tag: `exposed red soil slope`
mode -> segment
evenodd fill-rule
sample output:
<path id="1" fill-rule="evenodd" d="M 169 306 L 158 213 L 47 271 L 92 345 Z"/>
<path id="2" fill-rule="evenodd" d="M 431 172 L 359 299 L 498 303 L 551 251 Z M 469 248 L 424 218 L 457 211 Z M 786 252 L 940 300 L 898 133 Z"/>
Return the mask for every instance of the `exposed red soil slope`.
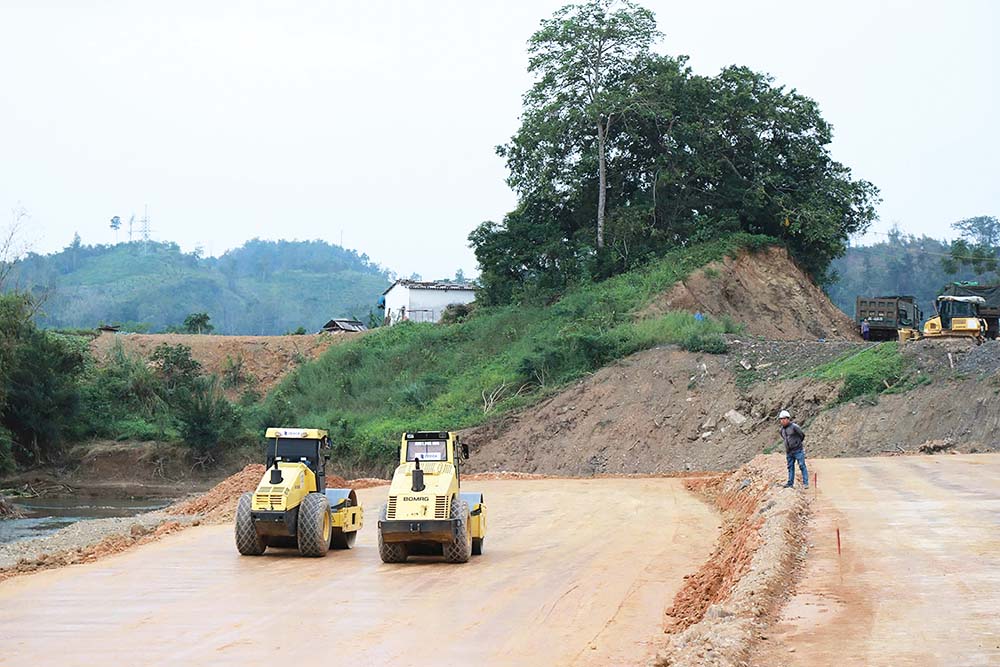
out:
<path id="1" fill-rule="evenodd" d="M 742 252 L 736 257 L 713 263 L 693 273 L 647 307 L 642 315 L 654 315 L 673 310 L 699 311 L 714 317 L 728 317 L 745 326 L 748 334 L 779 340 L 824 339 L 845 340 L 861 340 L 852 320 L 835 306 L 829 299 L 792 260 L 784 248 L 772 247 L 758 252 Z"/>

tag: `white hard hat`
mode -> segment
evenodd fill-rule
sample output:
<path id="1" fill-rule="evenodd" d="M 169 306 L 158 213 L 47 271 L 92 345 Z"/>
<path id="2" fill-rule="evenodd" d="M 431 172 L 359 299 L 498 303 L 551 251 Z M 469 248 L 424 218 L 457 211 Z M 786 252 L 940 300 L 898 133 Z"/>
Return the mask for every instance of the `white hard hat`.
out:
<path id="1" fill-rule="evenodd" d="M 786 410 L 781 410 L 778 416 L 779 419 L 785 418 L 789 418 L 790 420 L 791 416 L 790 413 Z"/>

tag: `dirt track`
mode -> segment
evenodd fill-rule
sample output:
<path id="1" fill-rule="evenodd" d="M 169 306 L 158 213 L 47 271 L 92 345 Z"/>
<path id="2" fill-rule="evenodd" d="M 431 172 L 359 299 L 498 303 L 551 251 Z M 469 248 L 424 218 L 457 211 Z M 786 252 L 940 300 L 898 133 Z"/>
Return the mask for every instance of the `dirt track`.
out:
<path id="1" fill-rule="evenodd" d="M 717 535 L 718 516 L 673 479 L 484 481 L 467 485 L 484 493 L 491 513 L 484 555 L 463 566 L 426 561 L 392 566 L 380 563 L 375 548 L 375 517 L 386 488 L 360 491 L 368 520 L 354 551 L 330 553 L 325 559 L 303 559 L 280 550 L 261 558 L 237 557 L 229 525 L 194 528 L 139 549 L 95 563 L 39 573 L 0 583 L 0 665 L 91 665 L 102 656 L 112 656 L 121 664 L 168 665 L 180 664 L 253 665 L 276 660 L 351 665 L 387 664 L 402 665 L 642 665 L 663 642 L 662 613 L 687 574 L 695 571 L 710 552 Z"/>
<path id="2" fill-rule="evenodd" d="M 964 667 L 1000 664 L 1000 619 L 997 614 L 1000 597 L 1000 454 L 831 460 L 816 460 L 810 467 L 819 473 L 819 491 L 813 507 L 815 517 L 803 579 L 769 640 L 761 643 L 754 665 L 844 665 L 901 666 L 960 665 Z M 836 529 L 840 528 L 843 554 L 837 555 Z"/>

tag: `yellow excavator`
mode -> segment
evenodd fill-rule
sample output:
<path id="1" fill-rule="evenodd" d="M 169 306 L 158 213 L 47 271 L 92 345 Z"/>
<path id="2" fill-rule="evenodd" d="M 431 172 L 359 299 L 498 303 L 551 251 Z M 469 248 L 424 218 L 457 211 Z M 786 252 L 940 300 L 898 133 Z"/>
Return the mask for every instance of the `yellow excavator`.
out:
<path id="1" fill-rule="evenodd" d="M 235 523 L 235 538 L 237 549 L 241 555 L 261 555 L 269 547 L 297 548 L 303 556 L 322 557 L 331 549 L 348 549 L 352 547 L 363 522 L 363 513 L 353 489 L 327 489 L 325 485 L 325 463 L 328 458 L 322 451 L 330 446 L 326 430 L 303 428 L 268 428 L 266 432 L 267 443 L 266 470 L 255 491 L 244 493 L 238 501 Z"/>
<path id="2" fill-rule="evenodd" d="M 486 531 L 486 508 L 482 493 L 462 493 L 460 487 L 460 458 L 468 458 L 468 447 L 461 443 L 456 432 L 415 431 L 402 434 L 399 462 L 390 485 L 387 505 L 383 506 L 378 524 L 378 548 L 382 561 L 388 563 L 403 563 L 410 556 L 443 556 L 448 563 L 465 563 L 474 555 L 482 554 Z"/>

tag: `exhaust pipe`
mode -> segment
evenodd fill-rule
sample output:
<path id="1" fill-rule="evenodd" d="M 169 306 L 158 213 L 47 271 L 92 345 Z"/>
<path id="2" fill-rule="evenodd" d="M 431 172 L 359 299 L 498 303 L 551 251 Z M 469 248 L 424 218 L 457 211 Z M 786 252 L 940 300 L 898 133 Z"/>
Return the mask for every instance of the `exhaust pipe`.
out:
<path id="1" fill-rule="evenodd" d="M 419 492 L 425 490 L 424 477 L 424 471 L 420 467 L 420 462 L 419 458 L 415 458 L 415 467 L 412 473 L 412 484 L 411 489 L 415 492 Z"/>

